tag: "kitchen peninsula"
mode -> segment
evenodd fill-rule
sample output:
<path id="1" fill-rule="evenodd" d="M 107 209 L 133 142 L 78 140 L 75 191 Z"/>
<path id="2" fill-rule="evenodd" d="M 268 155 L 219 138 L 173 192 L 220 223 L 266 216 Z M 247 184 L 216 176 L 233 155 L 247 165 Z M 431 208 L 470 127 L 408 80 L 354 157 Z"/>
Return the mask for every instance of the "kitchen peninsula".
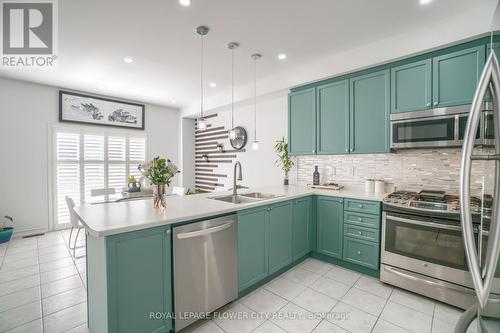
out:
<path id="1" fill-rule="evenodd" d="M 79 207 L 75 209 L 87 232 L 87 249 L 88 317 L 90 329 L 94 332 L 167 332 L 174 328 L 174 321 L 169 314 L 173 312 L 173 263 L 172 230 L 178 226 L 225 216 L 237 216 L 238 226 L 238 293 L 240 297 L 311 255 L 368 274 L 378 276 L 380 245 L 381 201 L 386 194 L 347 190 L 335 191 L 313 189 L 301 186 L 278 186 L 247 190 L 240 194 L 253 193 L 274 194 L 273 198 L 236 204 L 213 200 L 230 192 L 211 193 L 167 198 L 167 206 L 165 210 L 154 209 L 152 200 L 141 200 Z M 376 237 L 359 238 L 363 231 Z M 280 236 L 273 238 L 273 233 Z"/>

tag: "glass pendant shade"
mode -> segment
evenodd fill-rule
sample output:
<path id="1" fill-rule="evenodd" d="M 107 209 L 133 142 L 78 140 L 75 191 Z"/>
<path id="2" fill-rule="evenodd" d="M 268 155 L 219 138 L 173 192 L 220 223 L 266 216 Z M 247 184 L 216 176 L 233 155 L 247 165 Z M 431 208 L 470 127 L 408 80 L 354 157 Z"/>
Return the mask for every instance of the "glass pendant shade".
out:
<path id="1" fill-rule="evenodd" d="M 229 132 L 229 138 L 233 140 L 236 138 L 236 131 L 233 129 L 232 128 Z"/>
<path id="2" fill-rule="evenodd" d="M 197 123 L 199 131 L 200 130 L 206 130 L 207 128 L 207 122 L 205 118 L 199 118 Z"/>

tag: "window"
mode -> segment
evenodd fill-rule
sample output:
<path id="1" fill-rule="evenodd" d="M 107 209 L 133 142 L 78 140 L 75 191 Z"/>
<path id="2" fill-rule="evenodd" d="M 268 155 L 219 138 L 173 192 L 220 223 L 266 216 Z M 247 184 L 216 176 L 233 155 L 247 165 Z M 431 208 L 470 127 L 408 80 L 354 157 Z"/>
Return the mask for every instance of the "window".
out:
<path id="1" fill-rule="evenodd" d="M 69 223 L 69 213 L 65 200 L 65 196 L 71 196 L 77 205 L 85 198 L 90 198 L 92 189 L 114 188 L 118 194 L 127 184 L 128 177 L 132 175 L 139 177 L 138 165 L 146 161 L 147 141 L 147 136 L 133 135 L 92 133 L 81 130 L 57 129 L 54 131 L 55 151 L 55 183 L 55 213 L 56 225 Z"/>

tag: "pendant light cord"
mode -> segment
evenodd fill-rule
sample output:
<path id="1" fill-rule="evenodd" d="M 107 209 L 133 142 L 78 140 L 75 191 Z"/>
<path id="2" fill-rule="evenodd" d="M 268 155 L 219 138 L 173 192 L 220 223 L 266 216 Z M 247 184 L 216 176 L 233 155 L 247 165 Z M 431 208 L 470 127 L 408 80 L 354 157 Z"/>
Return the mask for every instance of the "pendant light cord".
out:
<path id="1" fill-rule="evenodd" d="M 200 112 L 201 116 L 200 118 L 203 119 L 204 99 L 204 83 L 203 79 L 204 61 L 203 63 L 204 55 L 204 37 L 205 36 L 201 35 L 201 78 L 200 83 L 201 83 L 200 87 L 201 95 L 201 101 L 200 106 L 201 104 L 201 108 Z"/>
<path id="2" fill-rule="evenodd" d="M 256 123 L 257 119 L 257 57 L 255 57 L 254 60 L 254 140 L 256 143 L 257 139 L 257 127 Z"/>
<path id="3" fill-rule="evenodd" d="M 232 48 L 231 51 L 231 129 L 234 129 L 234 48 Z"/>

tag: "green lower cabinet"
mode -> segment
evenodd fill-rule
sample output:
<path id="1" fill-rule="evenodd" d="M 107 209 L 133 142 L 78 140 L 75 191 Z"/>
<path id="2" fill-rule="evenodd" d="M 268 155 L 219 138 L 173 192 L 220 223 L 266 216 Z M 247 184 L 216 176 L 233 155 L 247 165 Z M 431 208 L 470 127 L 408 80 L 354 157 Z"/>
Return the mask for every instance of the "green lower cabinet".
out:
<path id="1" fill-rule="evenodd" d="M 268 213 L 268 206 L 264 206 L 253 209 L 238 212 L 238 289 L 241 291 L 260 281 L 268 275 L 268 222 L 269 218 Z"/>
<path id="2" fill-rule="evenodd" d="M 372 269 L 379 270 L 379 243 L 372 242 L 354 238 L 350 237 L 344 237 L 343 256 L 343 260 L 356 264 L 367 267 Z"/>
<path id="3" fill-rule="evenodd" d="M 391 68 L 391 113 L 395 113 L 415 111 L 430 109 L 432 105 L 432 59 L 424 60 Z"/>
<path id="4" fill-rule="evenodd" d="M 108 311 L 107 330 L 90 328 L 94 332 L 141 333 L 153 333 L 168 332 L 173 328 L 171 319 L 150 319 L 150 313 L 169 313 L 173 312 L 172 301 L 172 291 L 171 240 L 169 227 L 159 227 L 107 237 L 106 242 L 106 262 L 108 274 L 107 278 L 108 284 Z M 90 300 L 89 308 L 92 309 L 92 300 Z M 90 313 L 90 322 L 94 319 Z M 105 316 L 101 313 L 96 315 Z"/>
<path id="5" fill-rule="evenodd" d="M 343 199 L 340 198 L 326 197 L 317 197 L 317 252 L 339 259 L 342 259 L 343 220 Z"/>
<path id="6" fill-rule="evenodd" d="M 293 201 L 293 260 L 299 259 L 307 254 L 311 251 L 310 238 L 311 229 L 312 199 L 311 197 L 308 197 L 299 199 Z"/>
<path id="7" fill-rule="evenodd" d="M 389 142 L 389 121 L 390 99 L 390 74 L 389 70 L 385 70 L 356 77 L 350 79 L 350 153 L 384 153 L 390 151 Z"/>
<path id="8" fill-rule="evenodd" d="M 468 104 L 472 103 L 476 88 L 485 63 L 485 55 L 486 47 L 483 45 L 478 46 L 454 52 L 439 56 L 433 58 L 433 107 L 444 107 Z"/>
<path id="9" fill-rule="evenodd" d="M 292 263 L 292 233 L 293 235 L 292 226 L 292 201 L 276 204 L 270 206 L 269 217 L 269 275 Z"/>

